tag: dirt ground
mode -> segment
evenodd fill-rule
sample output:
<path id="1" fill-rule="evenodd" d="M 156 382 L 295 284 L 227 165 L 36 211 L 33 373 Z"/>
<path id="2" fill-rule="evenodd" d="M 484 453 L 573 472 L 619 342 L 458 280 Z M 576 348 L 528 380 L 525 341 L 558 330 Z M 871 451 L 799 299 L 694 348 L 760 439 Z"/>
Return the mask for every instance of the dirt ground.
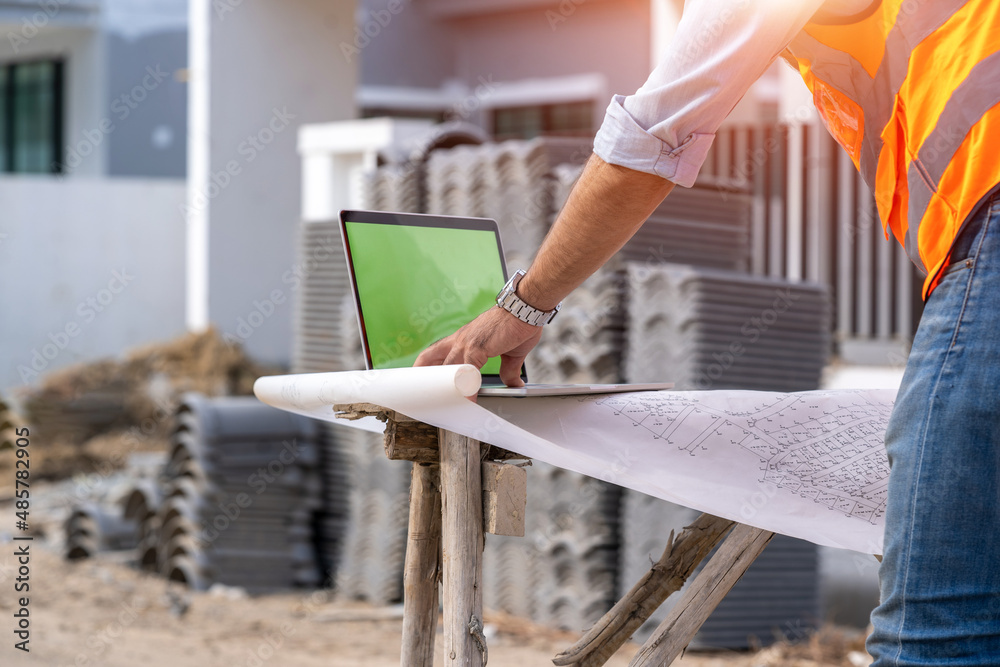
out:
<path id="1" fill-rule="evenodd" d="M 399 664 L 401 629 L 400 608 L 382 608 L 336 600 L 327 591 L 295 592 L 250 598 L 237 588 L 195 593 L 138 570 L 111 555 L 70 563 L 61 558 L 52 540 L 39 539 L 30 545 L 30 654 L 14 649 L 14 614 L 17 609 L 15 544 L 9 534 L 0 537 L 0 665 L 41 667 L 137 667 L 261 667 L 266 666 L 327 667 L 387 667 Z M 824 667 L 865 665 L 867 656 L 858 651 L 861 639 L 830 629 L 794 644 L 780 644 L 756 653 L 689 653 L 675 664 L 681 667 Z M 551 657 L 575 641 L 576 635 L 543 628 L 522 620 L 501 615 L 486 614 L 490 666 L 551 665 Z M 625 646 L 608 665 L 623 667 L 638 648 L 635 644 Z M 0 503 L 0 516 L 13 515 L 9 502 Z M 436 656 L 442 656 L 440 631 Z"/>

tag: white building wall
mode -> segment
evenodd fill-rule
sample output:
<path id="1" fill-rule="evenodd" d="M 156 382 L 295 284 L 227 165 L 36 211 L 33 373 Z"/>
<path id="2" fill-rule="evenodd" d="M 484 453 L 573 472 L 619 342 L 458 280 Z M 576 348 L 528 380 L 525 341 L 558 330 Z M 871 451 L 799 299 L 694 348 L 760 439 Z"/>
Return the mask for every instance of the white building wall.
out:
<path id="1" fill-rule="evenodd" d="M 61 181 L 45 176 L 0 176 L 0 390 L 37 380 L 37 374 L 96 357 L 117 355 L 129 347 L 178 335 L 184 331 L 183 307 L 184 229 L 176 214 L 185 198 L 183 181 L 73 178 Z"/>
<path id="2" fill-rule="evenodd" d="M 105 59 L 106 41 L 104 35 L 94 27 L 67 27 L 47 25 L 34 32 L 25 29 L 23 23 L 0 23 L 0 32 L 5 38 L 0 40 L 0 63 L 27 62 L 35 60 L 60 58 L 64 60 L 65 99 L 63 133 L 63 159 L 66 176 L 97 176 L 106 173 L 107 151 L 107 125 L 113 122 L 113 116 L 105 95 L 107 72 Z M 24 17 L 29 17 L 39 9 L 35 4 L 23 10 Z M 9 34 L 24 38 L 11 40 Z"/>
<path id="3" fill-rule="evenodd" d="M 297 128 L 302 124 L 347 119 L 355 116 L 356 58 L 346 59 L 340 44 L 353 42 L 355 4 L 341 0 L 292 0 L 280 2 L 242 2 L 235 0 L 191 0 L 188 153 L 189 196 L 185 214 L 188 229 L 187 322 L 195 330 L 211 324 L 243 343 L 250 354 L 265 362 L 287 363 L 291 353 L 293 282 L 287 279 L 294 264 L 294 244 L 300 216 L 301 169 L 296 149 Z"/>

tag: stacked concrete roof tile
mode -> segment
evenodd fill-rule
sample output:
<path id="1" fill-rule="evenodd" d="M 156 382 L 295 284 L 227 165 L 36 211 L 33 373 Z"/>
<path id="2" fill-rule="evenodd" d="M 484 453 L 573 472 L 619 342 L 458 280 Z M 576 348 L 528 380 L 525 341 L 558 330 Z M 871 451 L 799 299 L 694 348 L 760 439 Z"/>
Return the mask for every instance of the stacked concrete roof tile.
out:
<path id="1" fill-rule="evenodd" d="M 558 315 L 546 328 L 545 335 L 528 357 L 529 379 L 533 382 L 564 383 L 615 383 L 620 381 L 621 373 L 620 364 L 625 335 L 624 284 L 621 272 L 611 270 L 599 270 L 566 298 Z"/>
<path id="2" fill-rule="evenodd" d="M 487 607 L 528 617 L 535 621 L 568 630 L 583 630 L 599 618 L 617 600 L 618 545 L 619 487 L 536 461 L 528 470 L 528 500 L 524 538 L 487 536 L 483 567 L 484 603 Z"/>
<path id="3" fill-rule="evenodd" d="M 403 571 L 408 519 L 410 466 L 398 461 L 390 461 L 385 457 L 381 435 L 349 428 L 338 428 L 346 468 L 350 473 L 349 520 L 344 538 L 342 556 L 336 572 L 335 588 L 338 594 L 353 599 L 361 599 L 380 605 L 402 601 Z"/>
<path id="4" fill-rule="evenodd" d="M 144 569 L 157 571 L 159 522 L 158 510 L 162 501 L 162 487 L 155 479 L 138 479 L 121 502 L 122 515 L 126 519 L 134 522 L 136 529 L 136 542 L 137 564 Z"/>
<path id="5" fill-rule="evenodd" d="M 418 163 L 405 162 L 401 164 L 387 164 L 375 171 L 365 174 L 363 184 L 363 199 L 367 209 L 401 212 L 417 212 L 420 207 L 420 168 Z"/>
<path id="6" fill-rule="evenodd" d="M 119 509 L 113 504 L 89 501 L 74 505 L 64 526 L 65 536 L 65 556 L 69 561 L 89 558 L 102 551 L 116 551 L 134 548 L 136 544 L 136 523 L 122 515 Z"/>
<path id="7" fill-rule="evenodd" d="M 628 286 L 628 347 L 625 365 L 628 382 L 673 381 L 677 389 L 710 389 L 733 388 L 780 391 L 796 391 L 816 389 L 829 351 L 829 307 L 826 289 L 819 284 L 799 283 L 682 265 L 651 265 L 630 262 L 627 268 Z"/>
<path id="8" fill-rule="evenodd" d="M 217 582 L 257 590 L 319 585 L 321 581 L 314 554 L 312 524 L 321 496 L 317 449 L 318 429 L 313 421 L 270 408 L 251 397 L 210 399 L 188 394 L 180 408 L 165 471 L 162 502 L 156 511 L 159 519 L 156 560 L 159 571 L 171 579 L 184 582 L 199 590 Z"/>
<path id="9" fill-rule="evenodd" d="M 819 621 L 819 583 L 816 545 L 780 535 L 775 537 L 765 550 L 702 626 L 690 646 L 694 648 L 743 649 L 750 647 L 755 638 L 762 640 L 783 635 L 798 639 Z M 626 489 L 622 504 L 621 595 L 625 594 L 662 554 L 672 530 L 676 534 L 698 516 L 699 512 Z M 679 599 L 679 593 L 667 600 L 633 636 L 640 643 L 649 637 Z"/>
<path id="10" fill-rule="evenodd" d="M 17 436 L 16 431 L 17 425 L 17 421 L 11 409 L 0 395 L 0 450 L 14 448 Z"/>
<path id="11" fill-rule="evenodd" d="M 301 225 L 298 255 L 295 271 L 289 276 L 296 293 L 292 370 L 296 372 L 324 372 L 350 369 L 342 361 L 338 331 L 343 321 L 342 305 L 346 299 L 351 299 L 352 290 L 343 249 L 339 221 L 326 221 Z"/>

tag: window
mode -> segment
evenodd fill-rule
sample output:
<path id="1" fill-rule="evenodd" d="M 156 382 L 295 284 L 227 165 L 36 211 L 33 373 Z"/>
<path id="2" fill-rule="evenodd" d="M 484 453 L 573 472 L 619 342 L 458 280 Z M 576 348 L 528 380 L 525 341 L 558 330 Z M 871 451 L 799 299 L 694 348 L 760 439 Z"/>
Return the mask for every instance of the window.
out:
<path id="1" fill-rule="evenodd" d="M 504 108 L 495 108 L 492 113 L 494 139 L 498 140 L 511 139 L 528 139 L 541 135 L 590 136 L 594 134 L 594 107 L 592 101 Z"/>
<path id="2" fill-rule="evenodd" d="M 63 67 L 61 61 L 41 61 L 0 65 L 0 172 L 33 173 L 56 173 L 60 171 L 62 134 L 62 85 Z"/>

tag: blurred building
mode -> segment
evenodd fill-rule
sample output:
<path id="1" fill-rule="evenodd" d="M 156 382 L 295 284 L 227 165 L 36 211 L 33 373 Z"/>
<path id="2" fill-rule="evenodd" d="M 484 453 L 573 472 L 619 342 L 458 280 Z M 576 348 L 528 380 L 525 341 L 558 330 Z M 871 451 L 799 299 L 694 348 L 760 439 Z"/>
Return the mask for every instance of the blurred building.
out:
<path id="1" fill-rule="evenodd" d="M 498 140 L 546 135 L 592 135 L 599 126 L 612 93 L 633 93 L 646 79 L 676 29 L 683 3 L 677 0 L 411 0 L 361 0 L 354 42 L 344 46 L 344 53 L 360 59 L 360 84 L 357 96 L 360 116 L 422 118 L 437 121 L 460 120 L 480 125 Z M 729 122 L 773 120 L 778 110 L 777 75 L 775 70 L 754 88 Z"/>
<path id="2" fill-rule="evenodd" d="M 178 208 L 185 198 L 187 93 L 184 76 L 187 59 L 187 8 L 184 0 L 6 0 L 0 3 L 0 336 L 0 388 L 34 381 L 40 374 L 78 360 L 114 353 L 143 341 L 171 336 L 183 331 L 183 291 L 179 286 L 184 264 L 184 228 L 178 222 Z"/>

